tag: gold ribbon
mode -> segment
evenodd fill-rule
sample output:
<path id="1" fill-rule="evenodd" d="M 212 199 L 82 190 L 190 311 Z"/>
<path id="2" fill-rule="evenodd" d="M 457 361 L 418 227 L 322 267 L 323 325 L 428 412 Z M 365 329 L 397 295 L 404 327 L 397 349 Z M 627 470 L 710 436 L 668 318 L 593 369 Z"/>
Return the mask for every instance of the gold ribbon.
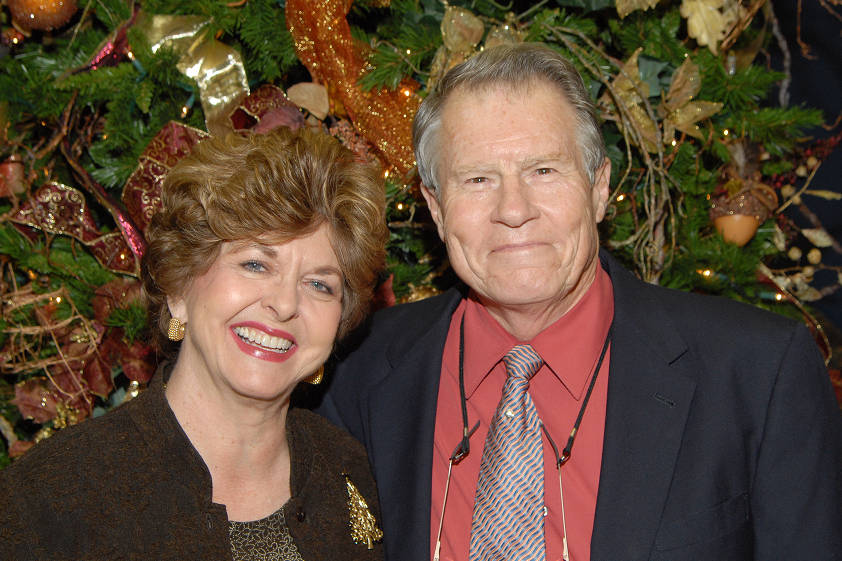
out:
<path id="1" fill-rule="evenodd" d="M 153 54 L 163 47 L 172 48 L 175 52 L 181 54 L 177 67 L 180 72 L 197 82 L 205 118 L 206 126 L 225 117 L 249 91 L 244 64 L 240 53 L 231 47 L 214 39 L 208 32 L 207 28 L 210 20 L 201 16 L 187 15 L 158 15 L 141 13 L 136 25 L 143 33 L 150 44 Z"/>

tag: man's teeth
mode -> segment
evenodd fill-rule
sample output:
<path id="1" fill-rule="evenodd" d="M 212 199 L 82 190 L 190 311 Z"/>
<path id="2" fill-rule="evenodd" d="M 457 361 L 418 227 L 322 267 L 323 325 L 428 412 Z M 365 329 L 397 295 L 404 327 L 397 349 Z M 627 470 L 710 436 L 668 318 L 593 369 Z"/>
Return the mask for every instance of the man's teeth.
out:
<path id="1" fill-rule="evenodd" d="M 234 331 L 237 335 L 251 343 L 259 345 L 263 347 L 286 353 L 293 344 L 293 342 L 283 338 L 271 336 L 259 330 L 246 327 L 235 327 Z"/>

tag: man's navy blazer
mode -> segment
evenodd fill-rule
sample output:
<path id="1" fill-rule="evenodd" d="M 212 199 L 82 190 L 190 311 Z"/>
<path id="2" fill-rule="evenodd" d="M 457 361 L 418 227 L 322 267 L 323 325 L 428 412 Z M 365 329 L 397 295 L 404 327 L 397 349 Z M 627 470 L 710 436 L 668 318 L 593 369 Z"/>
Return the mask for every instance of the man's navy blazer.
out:
<path id="1" fill-rule="evenodd" d="M 842 559 L 842 418 L 816 345 L 803 324 L 725 299 L 685 293 L 642 283 L 603 251 L 599 256 L 614 285 L 615 311 L 603 452 L 591 551 L 592 561 L 683 560 L 787 560 L 821 561 Z M 362 343 L 338 365 L 319 410 L 349 431 L 366 446 L 379 490 L 388 561 L 430 560 L 430 505 L 434 423 L 442 353 L 452 314 L 465 292 L 455 289 L 434 298 L 377 312 Z"/>

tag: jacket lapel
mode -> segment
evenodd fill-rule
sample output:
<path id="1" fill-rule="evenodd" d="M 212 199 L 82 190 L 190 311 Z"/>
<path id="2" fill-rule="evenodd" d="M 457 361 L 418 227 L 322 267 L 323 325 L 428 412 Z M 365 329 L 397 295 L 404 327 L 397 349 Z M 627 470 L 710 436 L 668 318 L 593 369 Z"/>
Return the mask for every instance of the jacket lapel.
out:
<path id="1" fill-rule="evenodd" d="M 392 536 L 387 544 L 386 556 L 390 559 L 424 559 L 429 557 L 430 533 L 431 476 L 435 415 L 443 350 L 452 314 L 463 295 L 454 288 L 441 297 L 420 316 L 413 317 L 411 323 L 403 334 L 386 351 L 391 370 L 389 374 L 370 394 L 368 399 L 370 422 L 372 436 L 370 454 L 380 492 L 384 520 L 390 520 Z"/>
<path id="2" fill-rule="evenodd" d="M 603 263 L 612 279 L 615 302 L 614 333 L 612 341 L 604 447 L 591 551 L 591 560 L 633 560 L 649 558 L 669 488 L 695 386 L 686 369 L 691 360 L 679 360 L 688 350 L 659 301 L 652 298 L 652 291 L 602 252 Z"/>

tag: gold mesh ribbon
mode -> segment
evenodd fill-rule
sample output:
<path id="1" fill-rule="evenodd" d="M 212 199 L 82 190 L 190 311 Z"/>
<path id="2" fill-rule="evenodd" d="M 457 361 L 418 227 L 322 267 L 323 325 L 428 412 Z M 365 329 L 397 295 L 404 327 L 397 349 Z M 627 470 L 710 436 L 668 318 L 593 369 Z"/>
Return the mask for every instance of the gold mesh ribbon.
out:
<path id="1" fill-rule="evenodd" d="M 354 45 L 346 18 L 352 0 L 288 0 L 286 4 L 287 25 L 293 36 L 298 57 L 310 72 L 314 80 L 325 84 L 333 102 L 341 103 L 357 130 L 383 153 L 388 163 L 403 175 L 415 165 L 411 147 L 411 123 L 421 99 L 416 95 L 417 83 L 406 78 L 395 91 L 382 89 L 364 92 L 357 83 L 366 68 L 366 61 L 361 49 Z"/>

